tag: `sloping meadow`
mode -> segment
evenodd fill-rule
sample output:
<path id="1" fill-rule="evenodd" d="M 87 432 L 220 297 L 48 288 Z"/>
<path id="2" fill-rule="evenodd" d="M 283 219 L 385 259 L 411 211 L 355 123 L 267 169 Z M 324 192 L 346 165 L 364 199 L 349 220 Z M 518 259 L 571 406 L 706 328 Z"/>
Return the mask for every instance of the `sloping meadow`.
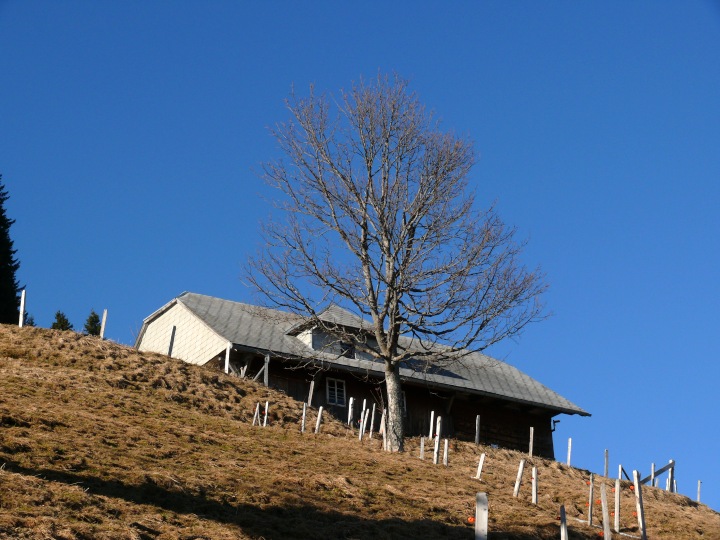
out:
<path id="1" fill-rule="evenodd" d="M 382 452 L 380 438 L 358 440 L 358 432 L 325 415 L 320 434 L 313 434 L 317 411 L 309 408 L 305 434 L 300 432 L 303 404 L 264 386 L 159 355 L 139 353 L 130 348 L 75 333 L 0 325 L 0 538 L 116 539 L 365 538 L 474 538 L 468 517 L 474 515 L 475 495 L 479 490 L 489 495 L 491 539 L 532 539 L 559 538 L 559 506 L 565 504 L 572 538 L 597 538 L 600 529 L 586 526 L 589 472 L 515 452 L 450 441 L 449 466 L 433 465 L 430 450 L 421 462 L 417 440 L 409 439 L 407 453 L 395 455 Z M 720 515 L 682 496 L 648 488 L 643 490 L 649 538 L 720 538 Z M 621 523 L 625 534 L 638 536 L 634 496 L 625 482 L 622 489 Z M 256 404 L 270 402 L 267 427 L 251 426 Z M 518 498 L 512 495 L 520 459 L 528 461 Z M 531 503 L 530 468 L 538 467 L 538 504 Z M 487 453 L 481 480 L 473 479 L 482 452 Z M 595 494 L 603 481 L 611 495 L 614 481 L 596 478 Z M 598 506 L 593 523 L 602 520 Z"/>

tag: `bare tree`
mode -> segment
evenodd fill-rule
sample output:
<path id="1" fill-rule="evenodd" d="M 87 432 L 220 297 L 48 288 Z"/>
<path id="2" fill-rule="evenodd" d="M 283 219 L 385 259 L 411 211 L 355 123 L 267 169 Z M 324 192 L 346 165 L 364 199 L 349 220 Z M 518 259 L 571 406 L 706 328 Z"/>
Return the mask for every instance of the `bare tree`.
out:
<path id="1" fill-rule="evenodd" d="M 401 77 L 380 75 L 370 82 L 360 80 L 336 99 L 310 91 L 306 99 L 292 94 L 287 103 L 291 119 L 272 130 L 285 158 L 264 165 L 264 179 L 279 192 L 278 205 L 284 212 L 283 223 L 269 222 L 262 227 L 267 246 L 249 262 L 248 277 L 269 304 L 306 317 L 309 323 L 383 362 L 388 403 L 388 435 L 392 451 L 402 451 L 404 434 L 399 368 L 413 358 L 413 365 L 457 361 L 471 351 L 478 351 L 521 331 L 527 323 L 541 318 L 542 307 L 538 299 L 545 287 L 541 273 L 527 270 L 518 260 L 523 245 L 514 240 L 515 230 L 506 226 L 492 208 L 478 210 L 473 193 L 468 187 L 468 175 L 475 160 L 472 142 L 442 130 Z M 369 322 L 357 330 L 320 316 L 324 308 L 333 303 L 350 308 Z"/>

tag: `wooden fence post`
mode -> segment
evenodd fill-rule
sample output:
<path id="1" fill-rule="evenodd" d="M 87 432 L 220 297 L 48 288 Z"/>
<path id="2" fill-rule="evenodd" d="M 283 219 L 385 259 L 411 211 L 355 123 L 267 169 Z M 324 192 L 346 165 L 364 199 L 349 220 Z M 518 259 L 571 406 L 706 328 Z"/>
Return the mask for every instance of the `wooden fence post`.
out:
<path id="1" fill-rule="evenodd" d="M 652 487 L 656 487 L 656 468 L 655 463 L 651 463 L 650 484 Z"/>
<path id="2" fill-rule="evenodd" d="M 314 376 L 310 383 L 309 393 L 307 403 L 308 406 L 312 406 L 312 400 L 314 392 L 315 380 Z"/>
<path id="3" fill-rule="evenodd" d="M 532 504 L 537 505 L 538 499 L 538 486 L 537 471 L 537 467 L 533 465 L 532 472 Z"/>
<path id="4" fill-rule="evenodd" d="M 620 507 L 621 485 L 621 481 L 619 477 L 615 482 L 615 506 L 614 527 L 615 531 L 619 533 L 620 531 Z"/>
<path id="5" fill-rule="evenodd" d="M 605 448 L 604 457 L 604 472 L 603 477 L 607 478 L 609 474 L 609 450 Z"/>
<path id="6" fill-rule="evenodd" d="M 104 309 L 101 323 L 100 338 L 100 339 L 104 339 L 104 337 L 106 325 L 108 310 Z"/>
<path id="7" fill-rule="evenodd" d="M 534 434 L 534 427 L 530 427 L 529 444 L 529 449 L 528 453 L 529 457 L 532 457 L 533 455 Z"/>
<path id="8" fill-rule="evenodd" d="M 594 474 L 590 472 L 589 491 L 588 514 L 588 526 L 592 526 L 593 513 L 594 503 Z"/>
<path id="9" fill-rule="evenodd" d="M 365 421 L 369 412 L 367 409 L 364 409 L 361 414 L 360 421 L 359 430 L 359 434 L 358 438 L 361 442 L 364 435 L 365 425 Z"/>
<path id="10" fill-rule="evenodd" d="M 318 434 L 320 429 L 321 422 L 323 410 L 323 406 L 320 406 L 318 410 L 318 414 L 315 429 L 315 434 Z"/>
<path id="11" fill-rule="evenodd" d="M 303 402 L 303 409 L 301 427 L 301 433 L 305 433 L 306 424 L 306 420 L 307 404 Z"/>
<path id="12" fill-rule="evenodd" d="M 487 540 L 488 521 L 489 515 L 487 493 L 476 493 L 475 527 L 474 534 L 476 540 Z"/>
<path id="13" fill-rule="evenodd" d="M 482 453 L 479 460 L 477 471 L 475 478 L 479 480 L 481 477 L 482 469 L 484 464 L 485 458 L 485 453 Z"/>
<path id="14" fill-rule="evenodd" d="M 443 464 L 444 466 L 448 466 L 448 460 L 449 442 L 447 438 L 444 441 L 444 445 Z"/>
<path id="15" fill-rule="evenodd" d="M 513 495 L 514 497 L 518 497 L 524 468 L 525 463 L 524 459 L 520 461 L 518 472 L 515 485 Z"/>
<path id="16" fill-rule="evenodd" d="M 633 478 L 635 490 L 636 504 L 639 530 L 642 540 L 647 540 L 643 505 L 640 478 L 638 471 L 634 469 L 633 474 Z"/>
<path id="17" fill-rule="evenodd" d="M 24 288 L 21 292 L 20 308 L 19 315 L 19 327 L 22 328 L 24 323 L 25 301 L 26 294 L 26 290 Z"/>
<path id="18" fill-rule="evenodd" d="M 264 369 L 263 380 L 264 386 L 268 387 L 269 385 L 269 369 L 270 355 L 266 353 L 264 360 Z"/>
<path id="19" fill-rule="evenodd" d="M 561 505 L 560 510 L 560 536 L 561 540 L 568 540 L 568 534 L 567 521 L 565 509 L 564 505 Z"/>
<path id="20" fill-rule="evenodd" d="M 603 539 L 611 540 L 612 536 L 611 531 L 609 510 L 608 506 L 606 485 L 603 480 L 601 484 L 601 499 L 603 522 Z"/>
<path id="21" fill-rule="evenodd" d="M 422 435 L 420 442 L 420 459 L 423 460 L 424 460 L 425 441 L 425 437 L 423 436 Z"/>
<path id="22" fill-rule="evenodd" d="M 571 460 L 572 442 L 572 438 L 568 438 L 568 442 L 567 461 L 567 466 L 571 466 Z"/>
<path id="23" fill-rule="evenodd" d="M 480 415 L 477 415 L 476 418 L 475 442 L 475 446 L 479 445 L 480 439 Z"/>
<path id="24" fill-rule="evenodd" d="M 353 397 L 350 397 L 348 407 L 348 414 L 347 425 L 353 426 L 352 425 L 353 417 L 354 399 Z"/>

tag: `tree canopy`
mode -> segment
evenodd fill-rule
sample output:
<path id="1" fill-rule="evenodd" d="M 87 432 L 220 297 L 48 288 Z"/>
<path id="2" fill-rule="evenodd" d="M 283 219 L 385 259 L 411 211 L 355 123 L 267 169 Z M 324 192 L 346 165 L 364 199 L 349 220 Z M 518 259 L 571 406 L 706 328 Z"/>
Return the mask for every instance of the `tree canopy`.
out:
<path id="1" fill-rule="evenodd" d="M 284 157 L 264 164 L 264 179 L 279 192 L 277 203 L 284 219 L 263 224 L 264 247 L 250 262 L 248 277 L 269 304 L 296 312 L 318 327 L 384 362 L 388 405 L 388 431 L 392 450 L 402 450 L 404 433 L 399 365 L 412 358 L 434 363 L 458 361 L 470 351 L 483 350 L 501 340 L 518 334 L 525 325 L 542 317 L 540 297 L 545 287 L 540 271 L 526 269 L 520 261 L 523 243 L 515 241 L 515 230 L 505 225 L 492 206 L 480 209 L 468 177 L 476 158 L 471 140 L 443 130 L 401 77 L 381 75 L 370 81 L 361 80 L 336 97 L 316 94 L 313 88 L 307 98 L 292 94 L 287 103 L 290 119 L 272 130 Z M 350 308 L 370 322 L 370 327 L 357 331 L 329 323 L 319 316 L 331 302 Z"/>
<path id="2" fill-rule="evenodd" d="M 92 309 L 85 323 L 84 328 L 84 332 L 89 335 L 94 336 L 99 336 L 101 331 L 101 320 L 99 315 Z"/>
<path id="3" fill-rule="evenodd" d="M 20 287 L 17 280 L 16 273 L 19 267 L 19 261 L 15 258 L 16 251 L 10 235 L 10 227 L 15 221 L 7 216 L 5 204 L 9 197 L 2 180 L 2 175 L 0 175 L 0 323 L 19 324 Z"/>
<path id="4" fill-rule="evenodd" d="M 61 311 L 57 311 L 55 315 L 55 319 L 51 326 L 51 329 L 60 330 L 73 330 L 74 328 L 70 322 L 65 314 Z"/>

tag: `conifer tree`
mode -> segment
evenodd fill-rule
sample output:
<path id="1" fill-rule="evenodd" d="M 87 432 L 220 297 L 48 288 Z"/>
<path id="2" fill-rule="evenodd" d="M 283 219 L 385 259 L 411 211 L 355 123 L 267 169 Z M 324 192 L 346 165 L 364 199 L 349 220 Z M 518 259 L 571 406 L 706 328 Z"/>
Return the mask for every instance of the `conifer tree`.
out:
<path id="1" fill-rule="evenodd" d="M 70 322 L 65 314 L 61 311 L 57 311 L 55 315 L 55 321 L 51 324 L 51 329 L 60 330 L 73 330 L 73 326 Z"/>
<path id="2" fill-rule="evenodd" d="M 9 231 L 11 226 L 15 221 L 6 215 L 5 202 L 9 197 L 2 180 L 2 175 L 0 175 L 0 323 L 11 324 L 18 324 L 19 320 L 20 289 L 16 277 L 16 273 L 19 267 L 19 263 L 15 257 L 16 251 L 13 247 L 13 242 L 10 237 Z"/>
<path id="3" fill-rule="evenodd" d="M 99 316 L 92 308 L 90 314 L 87 319 L 84 326 L 84 332 L 89 335 L 94 336 L 99 336 L 101 331 L 101 321 Z"/>

